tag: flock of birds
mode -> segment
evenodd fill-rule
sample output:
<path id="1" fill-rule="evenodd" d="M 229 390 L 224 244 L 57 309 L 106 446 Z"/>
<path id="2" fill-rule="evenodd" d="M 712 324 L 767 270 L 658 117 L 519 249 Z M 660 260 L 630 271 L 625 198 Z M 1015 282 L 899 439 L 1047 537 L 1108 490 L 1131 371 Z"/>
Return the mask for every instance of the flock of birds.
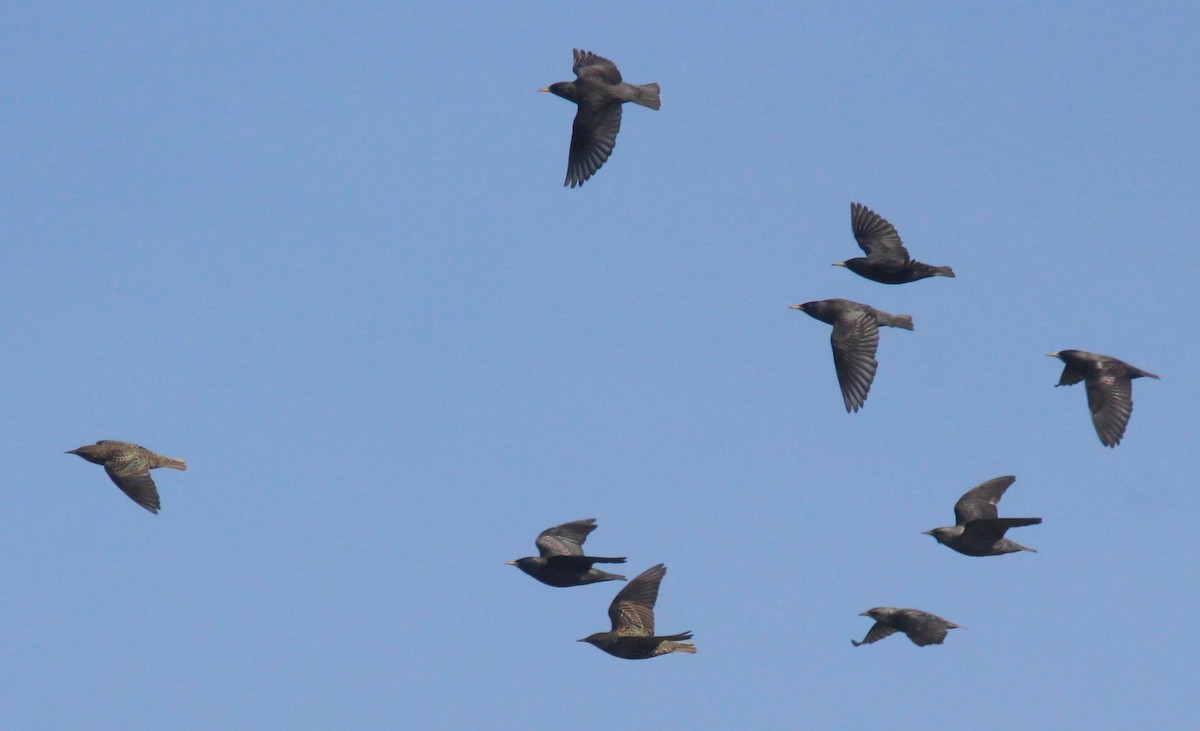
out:
<path id="1" fill-rule="evenodd" d="M 626 84 L 612 61 L 586 51 L 573 50 L 575 81 L 560 81 L 538 91 L 552 93 L 577 104 L 564 185 L 575 189 L 595 174 L 611 155 L 620 127 L 623 104 L 629 101 L 656 110 L 660 108 L 659 84 Z M 880 326 L 914 330 L 912 316 L 888 314 L 868 305 L 844 299 L 829 299 L 790 306 L 832 326 L 831 340 L 835 370 L 847 413 L 863 408 L 876 373 Z M 612 629 L 579 639 L 622 659 L 643 659 L 676 652 L 696 653 L 691 632 L 655 636 L 654 609 L 666 567 L 660 563 L 641 573 L 616 594 L 608 609 Z M 1088 406 L 1101 444 L 1112 448 L 1121 442 L 1132 412 L 1132 379 L 1157 376 L 1110 356 L 1074 349 L 1049 354 L 1065 363 L 1058 387 L 1085 382 Z M 1004 537 L 1008 529 L 1039 524 L 1042 518 L 999 518 L 997 504 L 1016 478 L 1002 475 L 966 491 L 954 506 L 955 525 L 925 531 L 940 543 L 967 556 L 983 557 L 1033 550 Z M 866 255 L 835 263 L 867 279 L 886 284 L 905 284 L 931 277 L 955 277 L 951 267 L 929 265 L 912 259 L 893 225 L 865 205 L 851 203 L 852 234 Z M 626 577 L 596 569 L 595 564 L 625 563 L 626 558 L 586 556 L 581 547 L 596 526 L 593 518 L 556 525 L 540 533 L 535 544 L 540 555 L 508 562 L 537 580 L 554 587 L 570 587 L 615 580 L 625 581 Z M 162 467 L 186 471 L 185 461 L 166 457 L 129 442 L 104 440 L 66 452 L 103 466 L 111 479 L 126 495 L 151 513 L 160 511 L 160 498 L 149 470 Z M 862 641 L 851 640 L 854 646 L 871 643 L 902 631 L 916 645 L 942 644 L 949 630 L 960 626 L 921 609 L 877 607 L 860 614 L 876 620 Z"/>

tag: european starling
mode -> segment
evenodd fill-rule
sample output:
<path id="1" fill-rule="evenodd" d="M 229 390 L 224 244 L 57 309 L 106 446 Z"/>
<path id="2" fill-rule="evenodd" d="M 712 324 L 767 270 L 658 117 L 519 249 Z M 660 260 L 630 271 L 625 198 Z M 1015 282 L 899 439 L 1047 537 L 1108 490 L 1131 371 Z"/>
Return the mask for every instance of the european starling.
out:
<path id="1" fill-rule="evenodd" d="M 125 494 L 147 510 L 157 514 L 160 508 L 159 496 L 154 482 L 149 474 L 150 469 L 165 467 L 182 471 L 188 468 L 183 460 L 162 456 L 138 445 L 122 441 L 102 440 L 93 445 L 87 445 L 65 453 L 77 455 L 91 463 L 103 465 L 110 478 Z"/>
<path id="2" fill-rule="evenodd" d="M 999 518 L 997 506 L 1004 493 L 1015 480 L 1015 476 L 1002 476 L 987 481 L 964 493 L 954 506 L 956 526 L 936 528 L 922 533 L 932 536 L 940 543 L 960 553 L 970 556 L 992 556 L 1021 551 L 1037 552 L 1035 550 L 1018 544 L 1003 537 L 1009 528 L 1041 524 L 1042 518 Z"/>
<path id="3" fill-rule="evenodd" d="M 863 304 L 843 299 L 830 299 L 790 306 L 833 326 L 831 338 L 835 368 L 847 412 L 857 412 L 865 402 L 878 366 L 875 356 L 878 346 L 880 325 L 913 330 L 912 318 L 908 315 L 893 315 Z"/>
<path id="4" fill-rule="evenodd" d="M 584 183 L 601 167 L 611 154 L 620 127 L 623 103 L 630 101 L 656 110 L 660 108 L 659 87 L 657 83 L 638 85 L 624 83 L 620 73 L 613 62 L 589 52 L 575 49 L 573 71 L 577 77 L 575 81 L 557 82 L 538 91 L 552 93 L 577 104 L 578 109 L 574 120 L 567 172 L 564 185 L 573 188 Z"/>
<path id="5" fill-rule="evenodd" d="M 588 535 L 596 528 L 595 519 L 586 519 L 562 524 L 547 529 L 540 533 L 535 542 L 539 552 L 539 557 L 527 557 L 507 562 L 541 582 L 556 587 L 570 587 L 611 580 L 625 580 L 625 576 L 604 572 L 592 567 L 594 563 L 625 563 L 625 557 L 603 557 L 585 556 L 581 547 Z"/>
<path id="6" fill-rule="evenodd" d="M 612 631 L 595 633 L 578 641 L 589 643 L 610 654 L 623 659 L 643 659 L 675 652 L 696 653 L 695 644 L 681 641 L 693 638 L 690 631 L 674 635 L 654 636 L 654 609 L 661 581 L 666 572 L 664 564 L 658 564 L 639 575 L 618 593 L 611 604 L 608 611 L 612 626 Z"/>
<path id="7" fill-rule="evenodd" d="M 1131 415 L 1133 405 L 1131 380 L 1140 377 L 1160 378 L 1154 374 L 1139 369 L 1113 357 L 1077 350 L 1065 350 L 1047 355 L 1061 359 L 1065 364 L 1058 386 L 1072 385 L 1085 379 L 1088 404 L 1096 431 L 1104 447 L 1114 447 L 1120 443 Z"/>
<path id="8" fill-rule="evenodd" d="M 850 640 L 855 647 L 876 642 L 898 631 L 904 633 L 916 645 L 942 644 L 949 630 L 960 626 L 940 617 L 920 610 L 905 608 L 878 607 L 863 612 L 858 616 L 866 616 L 876 619 L 875 623 L 861 642 Z"/>
<path id="9" fill-rule="evenodd" d="M 867 256 L 854 258 L 835 263 L 834 266 L 843 266 L 861 276 L 874 281 L 887 284 L 898 284 L 907 283 L 934 276 L 956 277 L 949 266 L 932 266 L 912 259 L 893 225 L 867 207 L 859 203 L 851 203 L 852 230 L 856 240 Z"/>

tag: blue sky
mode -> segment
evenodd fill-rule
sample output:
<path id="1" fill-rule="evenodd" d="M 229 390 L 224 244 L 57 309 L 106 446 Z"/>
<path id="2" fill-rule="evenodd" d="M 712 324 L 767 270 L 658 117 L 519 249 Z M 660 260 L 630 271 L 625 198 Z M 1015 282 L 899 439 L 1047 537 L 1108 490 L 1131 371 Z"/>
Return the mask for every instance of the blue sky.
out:
<path id="1" fill-rule="evenodd" d="M 1007 728 L 1185 728 L 1194 723 L 1197 589 L 1197 277 L 1200 9 L 1184 4 L 741 4 L 735 9 L 681 3 L 390 7 L 355 4 L 30 4 L 0 10 L 0 217 L 5 455 L 0 614 L 5 640 L 4 726 L 17 729 L 410 728 L 762 728 L 922 729 L 980 719 Z M 661 631 L 694 630 L 699 654 L 622 662 L 574 640 L 603 629 L 616 584 L 551 590 L 502 563 L 530 553 L 542 528 L 587 516 L 599 520 L 588 550 L 627 557 L 630 577 L 660 561 L 669 566 L 656 611 Z M 572 47 L 613 58 L 628 81 L 661 83 L 662 111 L 628 107 L 613 158 L 580 190 L 562 188 L 573 106 L 535 89 L 570 77 Z M 840 296 L 914 316 L 916 330 L 882 332 L 877 379 L 861 413 L 843 412 L 824 326 L 787 305 Z M 1043 355 L 1066 347 L 1112 354 L 1163 377 L 1134 383 L 1135 414 L 1121 446 L 1105 450 L 1092 429 L 1082 386 L 1054 389 L 1062 364 Z M 973 484 L 1015 473 L 1001 514 L 1046 519 L 1011 535 L 1040 553 L 971 560 L 919 533 L 951 522 L 953 501 Z M 959 276 L 888 288 L 829 265 L 858 253 L 849 229 L 849 202 L 861 201 L 892 221 L 917 259 L 953 266 Z M 62 452 L 102 438 L 126 439 L 189 462 L 188 472 L 155 472 L 164 510 L 153 517 L 124 497 L 97 467 Z M 939 647 L 917 648 L 901 637 L 855 650 L 874 605 L 923 607 L 965 626 Z"/>

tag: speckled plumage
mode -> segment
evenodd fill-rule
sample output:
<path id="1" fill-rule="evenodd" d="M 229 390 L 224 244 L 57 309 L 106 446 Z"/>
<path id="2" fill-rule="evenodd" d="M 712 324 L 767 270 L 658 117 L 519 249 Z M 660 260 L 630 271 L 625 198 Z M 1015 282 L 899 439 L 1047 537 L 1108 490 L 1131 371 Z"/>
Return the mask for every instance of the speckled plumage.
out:
<path id="1" fill-rule="evenodd" d="M 134 501 L 153 514 L 160 511 L 160 501 L 156 486 L 149 474 L 150 469 L 165 467 L 182 471 L 187 469 L 186 463 L 182 460 L 160 455 L 136 444 L 111 440 L 102 440 L 92 445 L 88 445 L 66 452 L 78 456 L 92 463 L 102 465 L 113 482 Z"/>
<path id="2" fill-rule="evenodd" d="M 596 528 L 595 519 L 584 519 L 551 527 L 541 532 L 535 542 L 539 552 L 539 557 L 525 557 L 506 563 L 517 567 L 540 582 L 557 587 L 571 587 L 612 580 L 625 580 L 625 576 L 604 572 L 592 567 L 594 563 L 625 563 L 625 557 L 597 557 L 584 555 L 582 547 L 588 536 Z"/>
<path id="3" fill-rule="evenodd" d="M 620 591 L 613 600 L 608 611 L 612 627 L 612 631 L 595 633 L 578 641 L 588 643 L 614 656 L 625 659 L 643 659 L 676 652 L 695 653 L 696 649 L 694 643 L 682 641 L 692 639 L 691 631 L 672 635 L 654 636 L 654 610 L 661 581 L 666 572 L 664 564 L 658 564 L 639 575 Z"/>

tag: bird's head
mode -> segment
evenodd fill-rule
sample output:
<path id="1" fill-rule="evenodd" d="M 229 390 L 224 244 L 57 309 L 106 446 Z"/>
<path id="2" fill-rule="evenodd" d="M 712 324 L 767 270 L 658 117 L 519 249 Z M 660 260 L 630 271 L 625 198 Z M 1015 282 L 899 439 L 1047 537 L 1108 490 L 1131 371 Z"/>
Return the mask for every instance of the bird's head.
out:
<path id="1" fill-rule="evenodd" d="M 883 607 L 877 607 L 861 612 L 859 616 L 866 616 L 878 621 L 890 615 L 892 612 L 891 608 Z"/>
<path id="2" fill-rule="evenodd" d="M 95 455 L 96 445 L 86 445 L 73 450 L 69 450 L 64 453 L 77 455 L 84 459 L 98 464 L 102 464 L 104 460 Z"/>
<path id="3" fill-rule="evenodd" d="M 789 309 L 799 310 L 811 315 L 818 304 L 818 302 L 808 302 L 803 304 L 791 305 Z"/>
<path id="4" fill-rule="evenodd" d="M 956 531 L 954 527 L 941 527 L 922 532 L 923 535 L 929 535 L 935 538 L 940 543 L 944 544 L 954 537 Z"/>
<path id="5" fill-rule="evenodd" d="M 562 81 L 564 82 L 556 82 L 547 87 L 542 88 L 537 91 L 541 92 L 548 92 L 572 101 L 577 101 L 577 91 L 574 82 Z"/>
<path id="6" fill-rule="evenodd" d="M 514 566 L 528 573 L 531 567 L 536 561 L 537 559 L 533 557 L 526 557 L 506 562 L 506 565 Z"/>
<path id="7" fill-rule="evenodd" d="M 610 633 L 604 632 L 598 632 L 576 641 L 581 642 L 586 642 L 598 647 L 607 639 Z"/>

